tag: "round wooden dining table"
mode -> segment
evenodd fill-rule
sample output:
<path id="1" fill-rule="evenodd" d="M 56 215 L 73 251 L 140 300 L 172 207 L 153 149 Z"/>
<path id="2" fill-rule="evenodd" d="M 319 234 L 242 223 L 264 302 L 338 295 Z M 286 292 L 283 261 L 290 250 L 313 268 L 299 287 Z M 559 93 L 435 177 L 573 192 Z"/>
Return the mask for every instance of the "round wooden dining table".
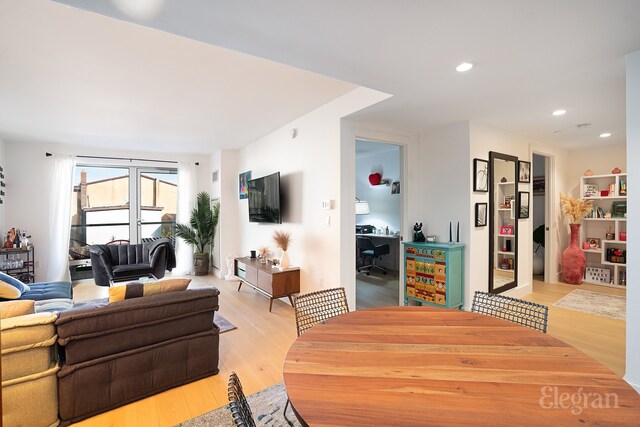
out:
<path id="1" fill-rule="evenodd" d="M 536 330 L 484 315 L 462 311 L 430 307 L 385 307 L 351 312 L 330 319 L 313 327 L 296 340 L 286 356 L 283 373 L 286 390 L 296 415 L 304 426 L 326 426 L 509 425 L 640 425 L 640 395 L 614 372 L 570 345 Z"/>

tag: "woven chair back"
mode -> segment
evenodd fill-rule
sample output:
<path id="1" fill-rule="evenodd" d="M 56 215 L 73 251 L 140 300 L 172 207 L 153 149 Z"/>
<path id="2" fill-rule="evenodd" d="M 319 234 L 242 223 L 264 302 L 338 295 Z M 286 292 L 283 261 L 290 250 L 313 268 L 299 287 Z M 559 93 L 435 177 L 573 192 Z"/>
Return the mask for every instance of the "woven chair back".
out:
<path id="1" fill-rule="evenodd" d="M 483 314 L 502 319 L 538 330 L 542 332 L 546 333 L 547 329 L 548 315 L 548 307 L 543 305 L 511 297 L 479 291 L 476 291 L 474 295 L 471 312 Z"/>
<path id="2" fill-rule="evenodd" d="M 228 390 L 229 405 L 235 427 L 255 427 L 256 425 L 252 414 L 241 385 L 240 381 L 235 372 L 231 372 L 229 379 Z"/>
<path id="3" fill-rule="evenodd" d="M 298 296 L 295 300 L 295 311 L 297 332 L 299 336 L 315 325 L 335 316 L 349 312 L 345 289 L 341 287 L 309 293 Z"/>

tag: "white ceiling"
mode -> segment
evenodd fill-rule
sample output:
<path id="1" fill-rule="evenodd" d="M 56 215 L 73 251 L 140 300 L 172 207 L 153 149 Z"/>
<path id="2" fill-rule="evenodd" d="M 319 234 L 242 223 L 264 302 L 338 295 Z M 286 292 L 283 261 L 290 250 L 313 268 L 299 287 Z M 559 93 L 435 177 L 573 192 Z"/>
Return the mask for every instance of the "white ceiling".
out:
<path id="1" fill-rule="evenodd" d="M 240 148 L 357 86 L 309 72 L 208 44 L 139 26 L 44 0 L 0 0 L 0 137 L 22 141 L 34 140 L 132 150 L 191 153 L 210 153 L 221 148 Z"/>
<path id="2" fill-rule="evenodd" d="M 640 0 L 449 0 L 445 1 L 423 0 L 269 0 L 165 0 L 157 16 L 143 25 L 393 94 L 392 98 L 356 114 L 359 119 L 408 130 L 421 131 L 464 120 L 481 121 L 537 140 L 566 147 L 625 142 L 625 54 L 640 49 Z M 26 129 L 29 125 L 77 139 L 78 134 L 95 140 L 175 143 L 180 140 L 193 140 L 193 146 L 211 152 L 221 144 L 243 144 L 301 115 L 290 104 L 319 105 L 353 87 L 269 63 L 258 62 L 272 72 L 256 72 L 251 59 L 180 38 L 42 1 L 0 0 L 0 131 Z M 60 0 L 65 3 L 124 20 L 129 20 L 107 0 Z M 469 60 L 477 66 L 467 74 L 453 72 L 454 65 Z M 67 94 L 60 112 L 49 96 Z M 562 106 L 569 111 L 564 117 L 551 117 L 551 111 Z M 3 105 L 7 90 L 17 113 Z M 606 141 L 597 137 L 604 130 L 614 134 Z M 15 61 L 7 63 L 6 50 L 16 53 Z M 251 101 L 255 98 L 265 103 L 251 110 Z M 23 81 L 40 77 L 37 86 Z M 580 123 L 592 123 L 589 127 L 577 129 Z M 5 83 L 7 68 L 13 72 Z M 55 45 L 48 39 L 60 37 Z M 226 60 L 224 69 L 216 62 Z"/>

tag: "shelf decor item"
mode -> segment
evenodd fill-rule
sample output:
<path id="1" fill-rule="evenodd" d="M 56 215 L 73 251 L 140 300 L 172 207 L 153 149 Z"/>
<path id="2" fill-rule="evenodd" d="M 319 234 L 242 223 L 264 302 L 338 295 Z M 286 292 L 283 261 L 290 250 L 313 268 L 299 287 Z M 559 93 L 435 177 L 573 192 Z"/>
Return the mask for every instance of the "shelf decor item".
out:
<path id="1" fill-rule="evenodd" d="M 578 243 L 579 229 L 580 223 L 584 217 L 592 211 L 593 205 L 592 201 L 576 199 L 569 195 L 560 193 L 562 212 L 569 217 L 570 221 L 571 237 L 571 241 L 568 247 L 562 252 L 562 273 L 564 282 L 577 285 L 581 284 L 584 276 L 586 263 L 586 258 Z"/>

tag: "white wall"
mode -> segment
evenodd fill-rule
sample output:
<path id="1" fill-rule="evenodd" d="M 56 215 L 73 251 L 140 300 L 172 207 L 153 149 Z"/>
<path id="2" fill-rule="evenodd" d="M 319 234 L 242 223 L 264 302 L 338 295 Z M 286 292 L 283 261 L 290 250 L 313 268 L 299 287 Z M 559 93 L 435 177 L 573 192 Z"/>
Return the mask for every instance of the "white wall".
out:
<path id="1" fill-rule="evenodd" d="M 219 277 L 226 275 L 228 271 L 226 261 L 228 256 L 234 258 L 240 254 L 240 248 L 238 236 L 238 232 L 239 222 L 248 220 L 239 213 L 238 198 L 238 162 L 239 152 L 236 150 L 222 150 L 213 154 L 210 161 L 211 165 L 211 172 L 218 171 L 218 180 L 215 182 L 211 182 L 211 196 L 220 200 L 220 211 L 219 224 L 216 243 L 218 250 L 220 259 L 219 261 L 220 265 L 216 273 Z"/>
<path id="2" fill-rule="evenodd" d="M 284 229 L 290 231 L 293 240 L 289 253 L 292 265 L 301 267 L 301 293 L 341 286 L 340 276 L 342 259 L 340 239 L 341 221 L 340 209 L 342 176 L 341 171 L 341 118 L 347 115 L 387 98 L 387 94 L 363 88 L 359 88 L 326 104 L 240 150 L 235 177 L 231 177 L 237 189 L 237 173 L 251 170 L 253 179 L 279 171 L 281 175 L 281 185 L 283 212 L 283 225 L 248 223 L 247 199 L 239 200 L 236 193 L 234 202 L 237 206 L 239 253 L 245 255 L 262 245 L 271 246 L 273 255 L 280 256 L 272 241 L 272 235 L 275 229 Z M 321 200 L 334 200 L 335 208 L 331 210 L 321 210 Z M 297 128 L 298 133 L 295 139 L 289 135 L 292 128 Z M 227 252 L 224 242 L 222 251 Z"/>
<path id="3" fill-rule="evenodd" d="M 436 235 L 438 242 L 449 242 L 450 221 L 453 226 L 453 240 L 456 240 L 457 223 L 460 222 L 460 243 L 465 244 L 464 261 L 465 304 L 470 301 L 469 294 L 470 290 L 469 283 L 473 283 L 475 287 L 487 290 L 486 274 L 479 280 L 474 277 L 475 267 L 471 261 L 472 252 L 470 247 L 473 230 L 473 210 L 470 198 L 472 186 L 472 174 L 467 165 L 472 164 L 470 160 L 470 122 L 461 122 L 420 135 L 419 170 L 419 186 L 414 195 L 420 202 L 419 214 L 413 222 L 422 222 L 424 235 Z M 487 246 L 483 246 L 485 255 Z M 484 285 L 480 285 L 480 280 Z"/>
<path id="4" fill-rule="evenodd" d="M 51 181 L 53 159 L 45 156 L 45 152 L 80 155 L 134 157 L 147 159 L 200 162 L 200 166 L 196 168 L 198 175 L 197 191 L 209 191 L 210 173 L 209 175 L 209 156 L 186 155 L 163 153 L 127 152 L 33 141 L 6 140 L 6 162 L 5 175 L 7 179 L 6 221 L 4 226 L 25 229 L 33 236 L 31 240 L 35 246 L 36 268 L 36 280 L 47 280 L 44 275 L 47 270 L 49 256 L 48 252 L 49 238 L 49 215 L 50 189 L 47 184 Z"/>
<path id="5" fill-rule="evenodd" d="M 628 210 L 627 277 L 629 285 L 627 289 L 626 350 L 626 372 L 625 379 L 640 392 L 640 310 L 636 309 L 640 306 L 640 260 L 640 191 L 629 191 L 627 200 Z M 627 127 L 627 154 L 629 159 L 636 159 L 636 162 L 629 162 L 630 167 L 628 171 L 628 183 L 630 189 L 640 189 L 640 175 L 637 161 L 640 157 L 640 50 L 627 56 L 627 64 L 626 107 L 627 115 L 626 119 Z"/>
<path id="6" fill-rule="evenodd" d="M 400 205 L 401 199 L 400 194 L 391 194 L 391 186 L 371 186 L 368 179 L 371 173 L 382 171 L 383 179 L 388 179 L 392 182 L 400 180 L 400 147 L 386 144 L 385 152 L 357 155 L 356 166 L 356 196 L 360 199 L 368 202 L 370 209 L 370 214 L 356 217 L 358 224 L 369 224 L 382 229 L 389 227 L 390 232 L 400 231 Z M 357 141 L 357 144 L 382 144 L 366 141 Z"/>

